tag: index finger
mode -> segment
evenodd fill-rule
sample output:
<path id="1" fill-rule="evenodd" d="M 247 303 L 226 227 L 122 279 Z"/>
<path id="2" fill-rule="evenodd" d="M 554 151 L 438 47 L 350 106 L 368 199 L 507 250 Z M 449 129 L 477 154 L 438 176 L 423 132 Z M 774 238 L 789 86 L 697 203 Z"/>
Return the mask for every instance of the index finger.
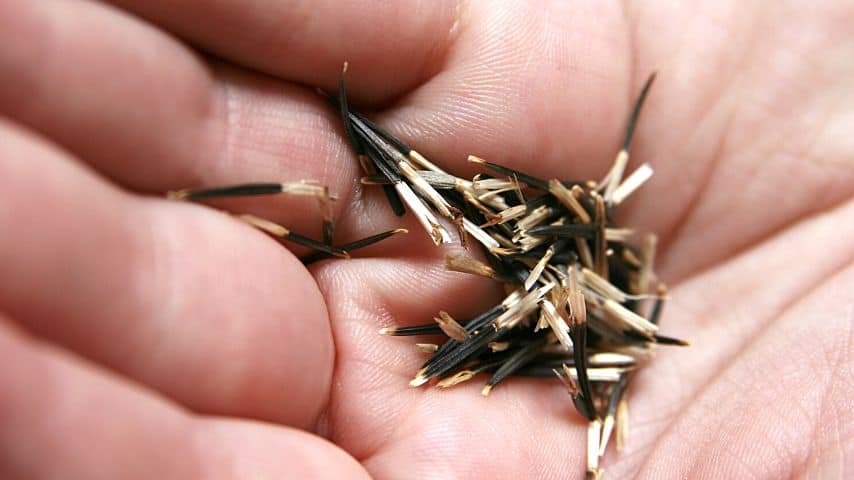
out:
<path id="1" fill-rule="evenodd" d="M 412 89 L 439 69 L 445 52 L 457 32 L 461 10 L 460 3 L 455 1 L 411 0 L 378 3 L 357 1 L 243 0 L 110 0 L 116 4 L 149 20 L 212 53 L 238 63 L 291 81 L 333 89 L 343 62 L 370 65 L 371 69 L 354 69 L 348 79 L 353 95 L 368 103 L 382 102 Z"/>

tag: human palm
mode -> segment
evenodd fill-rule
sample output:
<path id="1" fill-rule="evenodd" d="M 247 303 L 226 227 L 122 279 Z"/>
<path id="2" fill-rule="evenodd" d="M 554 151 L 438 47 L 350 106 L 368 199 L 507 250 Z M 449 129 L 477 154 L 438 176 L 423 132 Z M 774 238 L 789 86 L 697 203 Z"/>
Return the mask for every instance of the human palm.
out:
<path id="1" fill-rule="evenodd" d="M 117 0 L 111 2 L 1 0 L 0 10 L 0 233 L 0 383 L 0 476 L 7 478 L 361 478 L 575 478 L 584 472 L 585 425 L 556 381 L 513 379 L 483 399 L 475 382 L 444 391 L 407 386 L 422 357 L 408 341 L 376 335 L 381 326 L 423 323 L 441 308 L 462 319 L 493 303 L 499 293 L 489 281 L 443 271 L 442 256 L 410 217 L 394 218 L 379 191 L 360 188 L 358 164 L 343 140 L 337 118 L 311 86 L 333 90 L 342 62 L 348 59 L 350 100 L 438 163 L 463 176 L 473 172 L 464 161 L 469 153 L 549 177 L 598 178 L 609 168 L 631 101 L 648 72 L 660 71 L 637 132 L 632 158 L 651 162 L 657 175 L 623 207 L 623 221 L 660 234 L 658 273 L 672 288 L 662 323 L 664 333 L 694 341 L 689 349 L 662 348 L 630 387 L 632 433 L 625 452 L 607 455 L 604 465 L 610 478 L 842 478 L 851 469 L 854 437 L 852 358 L 854 259 L 854 36 L 850 32 L 854 9 L 843 2 L 699 2 L 681 7 L 653 2 L 602 3 L 419 2 L 169 1 Z M 211 208 L 163 199 L 165 190 L 253 181 L 283 181 L 316 178 L 336 193 L 336 237 L 345 241 L 397 226 L 411 227 L 409 235 L 372 247 L 360 259 L 323 261 L 307 269 L 276 241 Z M 217 208 L 256 214 L 316 236 L 320 219 L 310 200 L 265 198 L 218 202 Z"/>

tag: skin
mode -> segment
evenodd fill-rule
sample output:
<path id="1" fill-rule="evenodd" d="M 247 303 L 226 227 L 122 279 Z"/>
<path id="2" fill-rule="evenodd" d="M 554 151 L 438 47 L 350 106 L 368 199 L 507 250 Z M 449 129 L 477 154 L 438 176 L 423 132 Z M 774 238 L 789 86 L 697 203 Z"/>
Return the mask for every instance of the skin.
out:
<path id="1" fill-rule="evenodd" d="M 479 380 L 447 391 L 406 386 L 422 358 L 409 340 L 377 336 L 379 327 L 422 323 L 442 308 L 462 320 L 492 304 L 499 294 L 489 281 L 442 271 L 442 257 L 411 217 L 394 218 L 378 190 L 360 188 L 358 165 L 343 140 L 338 118 L 312 90 L 315 85 L 334 91 L 342 62 L 348 59 L 350 100 L 435 161 L 464 176 L 476 171 L 464 162 L 469 153 L 545 176 L 600 178 L 612 161 L 631 102 L 650 71 L 660 71 L 637 130 L 632 165 L 650 161 L 657 175 L 621 208 L 621 221 L 659 234 L 658 275 L 672 287 L 662 322 L 663 333 L 692 340 L 688 349 L 663 348 L 635 379 L 630 392 L 632 429 L 627 448 L 604 459 L 609 478 L 845 478 L 854 470 L 854 302 L 854 34 L 851 2 L 569 2 L 385 2 L 378 7 L 362 2 L 199 0 L 37 1 L 0 0 L 0 384 L 0 478 L 582 478 L 586 428 L 555 381 L 512 380 L 482 399 Z M 403 225 L 411 233 L 365 251 L 364 258 L 302 266 L 292 250 L 215 209 L 163 199 L 169 189 L 304 178 L 317 180 L 338 194 L 334 212 L 341 242 Z M 260 215 L 318 238 L 319 214 L 310 198 L 265 198 L 213 203 L 217 208 Z"/>

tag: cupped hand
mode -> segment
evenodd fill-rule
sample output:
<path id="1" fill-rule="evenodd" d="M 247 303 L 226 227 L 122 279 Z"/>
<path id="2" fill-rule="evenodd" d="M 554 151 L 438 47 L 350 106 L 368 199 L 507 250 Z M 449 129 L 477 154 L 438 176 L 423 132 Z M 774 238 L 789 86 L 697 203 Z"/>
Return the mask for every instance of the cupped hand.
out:
<path id="1" fill-rule="evenodd" d="M 512 379 L 484 399 L 473 382 L 451 390 L 413 389 L 406 384 L 423 358 L 407 340 L 377 336 L 378 327 L 426 322 L 441 308 L 463 319 L 491 304 L 498 293 L 488 281 L 443 271 L 442 256 L 411 217 L 393 217 L 380 192 L 359 186 L 359 166 L 342 137 L 337 116 L 312 89 L 334 91 L 341 64 L 349 60 L 350 100 L 434 161 L 464 176 L 473 172 L 464 160 L 469 153 L 550 177 L 601 178 L 613 158 L 630 104 L 648 73 L 660 71 L 637 130 L 633 159 L 652 163 L 657 175 L 623 207 L 622 221 L 659 234 L 658 275 L 672 286 L 662 331 L 694 342 L 689 349 L 663 348 L 637 377 L 630 394 L 632 430 L 626 451 L 605 457 L 609 478 L 842 478 L 854 468 L 852 348 L 854 257 L 854 8 L 845 2 L 701 2 L 674 6 L 653 2 L 389 2 L 70 0 L 0 0 L 0 439 L 0 477 L 20 478 L 579 478 L 584 472 L 585 426 L 557 382 Z M 366 250 L 360 259 L 321 262 L 308 269 L 282 245 L 214 208 L 166 200 L 162 193 L 176 188 L 314 178 L 335 192 L 336 238 L 346 241 L 402 225 L 411 233 Z M 308 198 L 258 198 L 216 203 L 221 210 L 253 213 L 318 237 L 319 213 Z"/>

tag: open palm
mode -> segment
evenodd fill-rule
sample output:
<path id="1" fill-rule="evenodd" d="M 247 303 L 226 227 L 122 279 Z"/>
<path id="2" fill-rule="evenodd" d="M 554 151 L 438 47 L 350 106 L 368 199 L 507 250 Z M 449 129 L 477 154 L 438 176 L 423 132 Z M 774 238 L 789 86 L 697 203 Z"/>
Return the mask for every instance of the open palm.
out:
<path id="1" fill-rule="evenodd" d="M 665 333 L 694 341 L 690 349 L 662 349 L 631 386 L 632 432 L 627 450 L 604 460 L 610 478 L 841 478 L 854 467 L 854 380 L 851 373 L 854 269 L 854 8 L 844 2 L 699 2 L 681 7 L 652 2 L 309 2 L 261 0 L 156 1 L 0 0 L 0 212 L 0 475 L 4 478 L 361 478 L 576 478 L 584 471 L 585 425 L 555 381 L 513 379 L 484 399 L 473 384 L 445 391 L 407 387 L 422 357 L 408 341 L 376 335 L 381 326 L 423 323 L 441 308 L 462 319 L 493 303 L 498 294 L 489 282 L 442 270 L 442 255 L 409 217 L 393 217 L 380 192 L 360 188 L 358 165 L 342 139 L 336 116 L 311 87 L 333 90 L 342 61 L 349 60 L 350 99 L 434 161 L 462 175 L 472 173 L 464 160 L 469 153 L 546 176 L 599 178 L 610 165 L 632 99 L 650 70 L 661 72 L 639 125 L 633 156 L 653 164 L 657 175 L 623 207 L 624 221 L 660 234 L 659 275 L 673 287 L 662 323 Z M 274 240 L 211 208 L 161 199 L 165 190 L 253 181 L 287 181 L 316 178 L 336 193 L 337 238 L 348 240 L 400 225 L 412 233 L 366 250 L 364 259 L 320 262 L 308 269 Z M 312 202 L 290 197 L 218 202 L 217 208 L 253 213 L 316 236 L 320 220 Z"/>

